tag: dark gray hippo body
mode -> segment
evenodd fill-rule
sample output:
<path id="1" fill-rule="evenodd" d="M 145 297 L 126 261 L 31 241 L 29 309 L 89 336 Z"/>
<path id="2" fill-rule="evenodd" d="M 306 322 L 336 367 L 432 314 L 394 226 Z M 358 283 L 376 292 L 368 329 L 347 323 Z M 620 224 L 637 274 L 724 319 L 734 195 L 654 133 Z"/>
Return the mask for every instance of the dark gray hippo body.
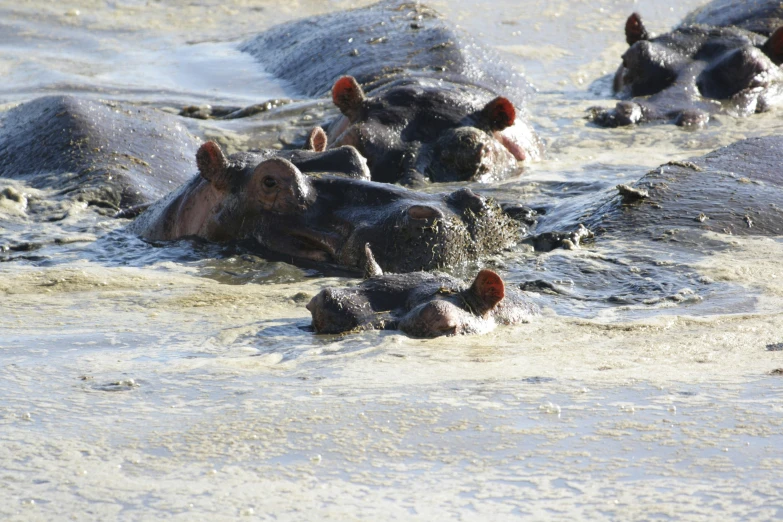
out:
<path id="1" fill-rule="evenodd" d="M 555 209 L 539 225 L 547 226 L 573 227 L 578 222 L 584 223 L 599 236 L 609 237 L 648 236 L 656 239 L 666 237 L 676 231 L 701 230 L 738 235 L 783 236 L 783 137 L 765 137 L 744 140 L 685 162 L 672 162 L 650 172 L 631 186 L 619 186 L 619 193 L 588 209 L 568 208 Z"/>
<path id="2" fill-rule="evenodd" d="M 384 2 L 365 8 L 308 18 L 274 27 L 244 44 L 242 48 L 264 64 L 269 72 L 287 81 L 301 95 L 317 97 L 331 93 L 335 103 L 344 114 L 329 127 L 330 138 L 335 145 L 352 144 L 367 158 L 374 181 L 412 181 L 423 177 L 434 181 L 494 179 L 514 169 L 517 160 L 541 158 L 541 144 L 527 118 L 525 106 L 530 90 L 526 82 L 496 55 L 447 23 L 433 10 L 423 5 L 396 0 Z"/>
<path id="3" fill-rule="evenodd" d="M 685 127 L 705 125 L 713 114 L 722 113 L 743 116 L 765 111 L 783 101 L 783 73 L 780 68 L 783 57 L 783 23 L 783 8 L 779 2 L 771 0 L 755 0 L 744 2 L 716 0 L 688 15 L 680 26 L 668 33 L 653 38 L 646 30 L 638 14 L 631 15 L 626 22 L 626 39 L 630 47 L 623 56 L 623 62 L 614 77 L 613 90 L 622 101 L 613 110 L 591 109 L 591 117 L 597 124 L 610 127 L 655 121 L 669 121 Z"/>
<path id="4" fill-rule="evenodd" d="M 208 141 L 197 152 L 199 175 L 142 214 L 130 227 L 131 231 L 149 240 L 170 240 L 193 236 L 216 242 L 246 241 L 263 254 L 270 253 L 295 261 L 299 260 L 359 270 L 365 263 L 364 244 L 371 244 L 383 269 L 398 272 L 433 269 L 460 264 L 503 249 L 517 241 L 519 225 L 504 215 L 497 205 L 465 189 L 448 194 L 429 195 L 385 184 L 329 174 L 305 175 L 291 162 L 281 158 L 254 158 L 246 153 L 226 158 L 216 144 Z"/>
<path id="5" fill-rule="evenodd" d="M 15 107 L 0 117 L 0 177 L 23 180 L 36 188 L 51 188 L 95 206 L 118 209 L 146 203 L 158 199 L 191 178 L 195 165 L 194 156 L 199 143 L 175 117 L 159 111 L 111 102 L 94 101 L 62 95 L 39 98 Z"/>
<path id="6" fill-rule="evenodd" d="M 491 270 L 481 270 L 470 286 L 448 275 L 419 272 L 404 274 L 384 274 L 376 267 L 361 284 L 348 288 L 326 288 L 314 297 L 307 306 L 312 315 L 312 325 L 317 334 L 337 334 L 372 329 L 399 329 L 414 337 L 435 337 L 445 335 L 483 333 L 490 331 L 498 324 L 513 324 L 521 322 L 538 313 L 538 307 L 524 298 L 522 292 L 506 288 L 501 278 Z M 372 254 L 368 253 L 368 257 L 372 264 Z"/>
<path id="7" fill-rule="evenodd" d="M 783 26 L 783 6 L 779 1 L 761 0 L 714 0 L 686 15 L 681 25 L 695 25 L 693 24 L 720 26 L 720 27 L 733 26 L 764 35 L 770 35 L 778 28 Z"/>

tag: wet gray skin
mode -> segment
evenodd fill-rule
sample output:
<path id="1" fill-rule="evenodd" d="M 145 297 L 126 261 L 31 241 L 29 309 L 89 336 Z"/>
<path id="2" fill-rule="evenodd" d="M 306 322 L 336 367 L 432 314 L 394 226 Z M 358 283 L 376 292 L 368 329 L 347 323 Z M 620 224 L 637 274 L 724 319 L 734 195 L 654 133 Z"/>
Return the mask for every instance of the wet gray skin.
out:
<path id="1" fill-rule="evenodd" d="M 764 35 L 772 34 L 775 30 L 783 25 L 783 6 L 780 2 L 767 0 L 714 0 L 688 14 L 683 20 L 682 25 L 692 25 L 696 24 L 720 26 L 734 26 Z"/>
<path id="2" fill-rule="evenodd" d="M 765 111 L 780 103 L 783 96 L 783 74 L 779 68 L 783 57 L 783 32 L 781 20 L 783 9 L 777 1 L 730 2 L 719 0 L 695 11 L 686 17 L 682 24 L 671 32 L 655 37 L 646 30 L 640 16 L 636 12 L 627 19 L 625 31 L 629 48 L 623 56 L 623 62 L 614 76 L 613 90 L 622 101 L 613 109 L 592 108 L 590 118 L 598 125 L 611 127 L 654 121 L 672 122 L 683 127 L 706 126 L 712 114 L 721 113 L 743 116 Z"/>
<path id="3" fill-rule="evenodd" d="M 321 173 L 326 172 L 351 178 L 369 180 L 370 176 L 366 161 L 353 146 L 344 146 L 327 150 L 327 136 L 321 127 L 315 127 L 309 132 L 302 149 L 264 149 L 238 153 L 232 156 L 233 165 L 241 166 L 256 165 L 263 161 L 274 158 L 281 158 L 289 161 L 300 171 L 304 173 Z M 114 215 L 119 218 L 134 218 L 149 207 L 150 203 L 146 203 L 125 209 Z"/>
<path id="4" fill-rule="evenodd" d="M 194 157 L 198 142 L 175 117 L 159 111 L 113 102 L 94 101 L 66 95 L 42 97 L 7 111 L 0 119 L 0 177 L 23 180 L 35 188 L 53 188 L 66 195 L 100 208 L 116 210 L 150 202 L 163 196 L 189 179 L 195 166 Z"/>
<path id="5" fill-rule="evenodd" d="M 514 170 L 518 160 L 541 158 L 542 146 L 526 116 L 525 106 L 530 94 L 528 84 L 493 52 L 475 43 L 469 36 L 454 28 L 432 9 L 418 4 L 390 0 L 365 8 L 308 18 L 274 27 L 245 43 L 241 48 L 261 61 L 269 72 L 287 81 L 301 95 L 317 97 L 330 94 L 343 115 L 331 123 L 329 133 L 334 146 L 351 144 L 367 157 L 374 181 L 393 182 L 480 180 L 487 181 L 500 178 Z"/>
<path id="6" fill-rule="evenodd" d="M 520 225 L 504 215 L 498 206 L 466 189 L 447 194 L 424 194 L 399 187 L 326 173 L 305 175 L 291 161 L 278 157 L 256 161 L 247 153 L 225 157 L 217 144 L 208 141 L 197 152 L 199 175 L 142 214 L 130 227 L 131 231 L 148 240 L 171 240 L 192 236 L 215 242 L 241 241 L 260 253 L 290 261 L 321 265 L 334 265 L 351 270 L 362 270 L 365 262 L 364 244 L 371 243 L 382 269 L 397 272 L 427 270 L 458 265 L 504 249 L 517 241 Z"/>
<path id="7" fill-rule="evenodd" d="M 678 232 L 701 230 L 737 235 L 783 236 L 783 172 L 780 167 L 783 162 L 783 137 L 773 136 L 747 139 L 685 162 L 674 162 L 660 166 L 630 186 L 620 186 L 613 195 L 597 203 L 574 206 L 568 203 L 559 208 L 554 209 L 539 222 L 540 227 L 573 227 L 578 222 L 584 223 L 598 235 L 613 238 L 628 236 L 658 239 L 677 239 Z"/>
<path id="8" fill-rule="evenodd" d="M 337 334 L 372 329 L 398 329 L 414 337 L 435 337 L 446 335 L 486 333 L 499 324 L 515 324 L 539 313 L 538 306 L 526 300 L 521 292 L 506 288 L 501 278 L 491 270 L 481 270 L 470 286 L 448 275 L 419 272 L 404 274 L 384 274 L 374 261 L 372 253 L 367 249 L 368 268 L 367 278 L 361 284 L 350 288 L 325 288 L 306 305 L 312 316 L 312 324 L 315 332 L 321 334 Z"/>

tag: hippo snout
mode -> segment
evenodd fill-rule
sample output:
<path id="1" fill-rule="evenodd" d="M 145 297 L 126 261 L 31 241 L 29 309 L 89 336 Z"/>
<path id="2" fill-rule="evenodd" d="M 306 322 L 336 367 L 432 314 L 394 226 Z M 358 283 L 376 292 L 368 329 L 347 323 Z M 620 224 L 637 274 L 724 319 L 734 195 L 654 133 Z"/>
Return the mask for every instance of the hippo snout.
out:
<path id="1" fill-rule="evenodd" d="M 413 310 L 400 321 L 400 329 L 412 336 L 428 338 L 437 337 L 445 335 L 454 335 L 460 333 L 461 325 L 461 315 L 466 315 L 451 303 L 441 300 L 435 300 L 419 306 Z"/>
<path id="2" fill-rule="evenodd" d="M 479 214 L 487 208 L 486 200 L 468 188 L 463 188 L 452 193 L 447 197 L 447 201 L 462 211 L 470 210 L 475 214 Z"/>
<path id="3" fill-rule="evenodd" d="M 703 96 L 721 99 L 728 98 L 742 90 L 751 87 L 755 87 L 758 81 L 763 81 L 763 73 L 771 69 L 778 69 L 760 49 L 750 46 L 746 46 L 726 53 L 716 62 L 702 72 L 697 81 L 697 87 Z"/>
<path id="4" fill-rule="evenodd" d="M 493 136 L 484 131 L 474 127 L 461 127 L 444 133 L 435 144 L 433 161 L 429 168 L 430 178 L 434 181 L 462 181 L 477 180 L 488 174 L 505 171 L 516 164 L 516 160 L 510 152 Z"/>

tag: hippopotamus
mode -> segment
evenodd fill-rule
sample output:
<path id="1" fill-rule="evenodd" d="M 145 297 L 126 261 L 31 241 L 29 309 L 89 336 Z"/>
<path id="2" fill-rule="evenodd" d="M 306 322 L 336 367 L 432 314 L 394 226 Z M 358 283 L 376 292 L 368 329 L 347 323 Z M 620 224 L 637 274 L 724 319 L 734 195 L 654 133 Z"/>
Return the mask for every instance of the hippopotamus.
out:
<path id="1" fill-rule="evenodd" d="M 521 291 L 506 287 L 499 275 L 488 269 L 481 270 L 470 285 L 445 274 L 418 271 L 404 274 L 384 273 L 375 261 L 369 246 L 366 246 L 365 280 L 358 285 L 348 288 L 326 288 L 310 300 L 306 308 L 311 312 L 313 330 L 319 334 L 338 334 L 373 329 L 399 329 L 413 337 L 434 337 L 446 335 L 484 333 L 490 331 L 498 324 L 517 324 L 539 313 L 538 307 L 524 297 Z"/>
<path id="2" fill-rule="evenodd" d="M 569 202 L 539 220 L 539 228 L 574 226 L 576 221 L 583 223 L 599 237 L 648 236 L 655 239 L 670 237 L 678 231 L 702 230 L 735 235 L 751 235 L 776 236 L 783 235 L 783 172 L 780 167 L 783 162 L 783 136 L 746 139 L 699 157 L 684 161 L 670 162 L 651 171 L 634 184 L 618 186 L 614 194 L 586 207 L 575 207 Z"/>
<path id="3" fill-rule="evenodd" d="M 592 108 L 590 117 L 597 124 L 610 127 L 655 121 L 670 122 L 686 127 L 705 126 L 713 114 L 720 113 L 742 116 L 765 111 L 779 103 L 783 94 L 783 71 L 779 68 L 783 58 L 783 8 L 777 0 L 758 0 L 735 2 L 716 0 L 688 15 L 679 26 L 670 32 L 655 37 L 649 33 L 638 13 L 632 13 L 626 21 L 625 34 L 629 49 L 623 54 L 622 63 L 614 76 L 613 91 L 622 101 L 613 109 Z"/>
<path id="4" fill-rule="evenodd" d="M 39 98 L 19 105 L 0 116 L 0 177 L 23 180 L 35 188 L 50 188 L 99 208 L 116 210 L 150 202 L 163 196 L 189 179 L 195 166 L 194 156 L 200 141 L 189 133 L 176 117 L 160 111 L 113 102 L 89 100 L 66 95 Z"/>
<path id="5" fill-rule="evenodd" d="M 390 0 L 359 9 L 312 17 L 276 26 L 244 43 L 240 49 L 253 55 L 268 71 L 284 80 L 300 95 L 314 97 L 329 95 L 342 114 L 327 129 L 334 146 L 353 145 L 367 158 L 373 181 L 392 182 L 492 180 L 514 171 L 518 161 L 541 159 L 542 144 L 529 122 L 525 107 L 531 90 L 526 81 L 498 56 L 446 22 L 437 12 L 424 5 L 397 0 Z"/>
<path id="6" fill-rule="evenodd" d="M 289 260 L 359 270 L 365 263 L 364 244 L 370 243 L 378 255 L 378 262 L 383 269 L 398 272 L 429 270 L 459 264 L 502 249 L 516 242 L 520 225 L 504 214 L 496 203 L 481 197 L 466 188 L 445 194 L 425 194 L 397 186 L 328 173 L 304 174 L 292 158 L 258 156 L 251 153 L 240 153 L 227 157 L 215 142 L 206 142 L 197 151 L 198 174 L 176 191 L 152 206 L 130 225 L 130 230 L 148 240 L 171 240 L 192 236 L 215 242 L 242 241 L 261 253 Z"/>

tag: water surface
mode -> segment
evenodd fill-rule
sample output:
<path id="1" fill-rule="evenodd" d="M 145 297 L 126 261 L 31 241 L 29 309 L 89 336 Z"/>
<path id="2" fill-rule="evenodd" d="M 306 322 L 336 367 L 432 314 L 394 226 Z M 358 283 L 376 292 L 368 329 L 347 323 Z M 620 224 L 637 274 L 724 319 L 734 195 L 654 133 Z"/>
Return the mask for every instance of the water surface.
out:
<path id="1" fill-rule="evenodd" d="M 645 241 L 607 241 L 578 250 L 535 254 L 521 247 L 482 263 L 499 270 L 510 284 L 542 279 L 564 292 L 531 294 L 545 311 L 541 319 L 481 336 L 417 341 L 388 331 L 344 337 L 312 336 L 304 303 L 322 288 L 349 281 L 222 247 L 186 241 L 163 247 L 149 245 L 122 232 L 123 223 L 19 182 L 0 181 L 27 196 L 25 201 L 0 200 L 0 516 L 8 520 L 205 519 L 419 519 L 511 520 L 526 514 L 536 520 L 769 519 L 781 517 L 781 413 L 778 368 L 783 368 L 783 314 L 783 242 L 778 238 L 741 238 L 707 233 L 700 248 Z M 282 21 L 351 6 L 346 1 L 98 1 L 48 2 L 0 3 L 0 109 L 52 92 L 121 100 L 173 110 L 189 104 L 244 105 L 287 97 L 286 87 L 235 48 L 240 40 Z M 478 1 L 432 2 L 443 14 L 500 51 L 539 91 L 529 110 L 550 151 L 547 161 L 525 167 L 518 177 L 497 185 L 472 187 L 494 197 L 537 205 L 591 198 L 664 162 L 699 155 L 742 138 L 778 133 L 783 125 L 779 110 L 743 119 L 720 117 L 704 131 L 688 132 L 668 126 L 600 130 L 584 121 L 585 108 L 611 104 L 608 79 L 624 49 L 623 20 L 638 10 L 652 31 L 663 32 L 701 1 Z M 301 100 L 244 120 L 187 122 L 197 136 L 220 140 L 230 151 L 291 142 L 334 110 L 321 101 Z"/>

